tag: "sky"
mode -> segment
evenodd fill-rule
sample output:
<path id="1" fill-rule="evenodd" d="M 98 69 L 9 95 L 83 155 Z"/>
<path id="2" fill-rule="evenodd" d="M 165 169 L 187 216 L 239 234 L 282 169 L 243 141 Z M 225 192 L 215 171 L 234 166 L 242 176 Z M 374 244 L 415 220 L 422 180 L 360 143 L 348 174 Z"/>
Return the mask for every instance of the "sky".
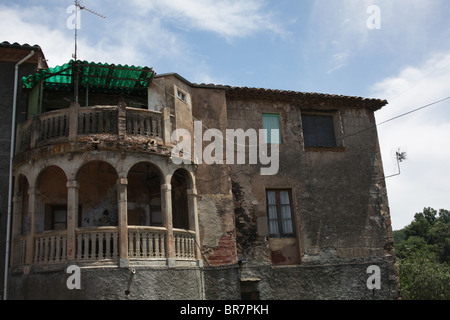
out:
<path id="1" fill-rule="evenodd" d="M 82 5 L 105 18 L 85 10 L 81 11 L 77 35 L 78 59 L 96 62 L 135 65 L 151 67 L 159 74 L 175 72 L 193 83 L 206 83 L 323 93 L 385 99 L 390 103 L 376 113 L 382 157 L 386 176 L 395 175 L 386 179 L 393 230 L 399 230 L 413 221 L 415 213 L 426 207 L 450 210 L 450 98 L 450 64 L 450 0 L 187 0 L 139 0 L 117 1 L 83 0 Z M 68 62 L 74 53 L 74 13 L 72 0 L 0 0 L 0 42 L 36 44 L 42 48 L 50 68 Z M 397 166 L 396 154 L 399 150 L 406 153 L 407 159 Z M 390 121 L 385 121 L 420 108 L 421 109 Z"/>

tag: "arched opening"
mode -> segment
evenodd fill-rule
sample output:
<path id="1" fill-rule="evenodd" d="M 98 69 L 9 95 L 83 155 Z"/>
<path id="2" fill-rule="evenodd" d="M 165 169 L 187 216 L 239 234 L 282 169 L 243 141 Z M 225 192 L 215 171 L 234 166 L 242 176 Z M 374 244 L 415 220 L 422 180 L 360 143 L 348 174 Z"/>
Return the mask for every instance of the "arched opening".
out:
<path id="1" fill-rule="evenodd" d="M 178 169 L 173 175 L 171 180 L 172 196 L 172 209 L 173 227 L 181 229 L 189 229 L 189 213 L 187 191 L 191 186 L 189 173 L 182 169 Z"/>
<path id="2" fill-rule="evenodd" d="M 18 179 L 17 192 L 16 196 L 20 197 L 21 214 L 21 218 L 20 225 L 21 225 L 20 232 L 21 235 L 25 235 L 29 234 L 30 230 L 30 221 L 29 208 L 29 183 L 27 179 L 24 175 L 19 175 Z"/>
<path id="3" fill-rule="evenodd" d="M 107 163 L 102 161 L 91 161 L 86 164 L 79 170 L 77 179 L 79 183 L 79 191 L 78 198 L 79 202 L 78 227 L 118 226 L 117 186 L 118 175 L 114 167 Z"/>
<path id="4" fill-rule="evenodd" d="M 39 213 L 35 218 L 37 222 L 37 231 L 39 232 L 51 230 L 65 230 L 67 227 L 67 179 L 63 170 L 56 166 L 50 166 L 43 170 L 38 178 L 39 198 Z"/>
<path id="5" fill-rule="evenodd" d="M 142 162 L 133 166 L 128 173 L 127 200 L 127 209 L 128 225 L 149 226 L 162 226 L 163 224 L 161 205 L 161 173 L 152 163 Z"/>

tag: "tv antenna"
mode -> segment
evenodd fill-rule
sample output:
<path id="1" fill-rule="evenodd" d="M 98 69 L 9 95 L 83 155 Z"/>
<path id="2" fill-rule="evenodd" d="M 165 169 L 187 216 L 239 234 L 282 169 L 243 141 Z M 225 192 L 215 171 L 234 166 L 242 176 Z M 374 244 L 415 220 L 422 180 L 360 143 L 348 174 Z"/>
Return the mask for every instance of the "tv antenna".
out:
<path id="1" fill-rule="evenodd" d="M 400 167 L 400 163 L 407 159 L 407 157 L 406 152 L 401 152 L 399 148 L 398 151 L 396 153 L 396 158 L 398 170 L 398 173 L 396 173 L 392 175 L 385 177 L 388 178 L 400 175 L 401 174 Z"/>
<path id="2" fill-rule="evenodd" d="M 84 6 L 81 1 L 77 0 L 74 1 L 75 7 L 75 51 L 73 55 L 74 61 L 75 81 L 75 102 L 78 102 L 78 60 L 77 53 L 78 23 L 78 12 L 82 10 L 85 10 L 95 15 L 104 19 L 106 19 L 106 17 Z"/>

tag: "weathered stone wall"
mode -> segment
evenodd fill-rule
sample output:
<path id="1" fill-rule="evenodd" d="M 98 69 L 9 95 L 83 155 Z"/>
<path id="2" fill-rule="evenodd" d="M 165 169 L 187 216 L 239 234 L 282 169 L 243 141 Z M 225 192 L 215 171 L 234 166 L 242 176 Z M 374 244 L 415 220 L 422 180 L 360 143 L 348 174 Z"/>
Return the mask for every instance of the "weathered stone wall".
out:
<path id="1" fill-rule="evenodd" d="M 377 298 L 396 298 L 396 285 L 392 233 L 386 191 L 373 111 L 354 104 L 345 105 L 324 101 L 320 104 L 307 101 L 279 102 L 281 101 L 236 99 L 228 101 L 228 127 L 236 129 L 262 129 L 262 113 L 276 113 L 280 115 L 282 143 L 280 147 L 280 166 L 277 176 L 262 176 L 258 165 L 230 165 L 235 205 L 238 260 L 247 261 L 246 267 L 250 274 L 256 272 L 261 279 L 266 279 L 269 274 L 279 280 L 260 280 L 261 297 L 274 298 L 369 298 L 365 283 L 367 266 L 374 264 L 382 267 L 383 287 Z M 295 215 L 296 239 L 270 239 L 267 225 L 266 188 L 287 188 L 292 190 L 292 204 Z M 301 110 L 333 111 L 337 119 L 336 135 L 339 140 L 337 148 L 321 149 L 306 149 L 303 144 Z M 272 264 L 293 265 L 285 268 L 279 267 L 271 268 Z M 354 278 L 359 279 L 356 286 Z"/>
<path id="2" fill-rule="evenodd" d="M 39 272 L 32 272 L 26 276 L 22 273 L 12 274 L 10 278 L 8 299 L 13 300 L 43 299 L 56 300 L 159 300 L 177 299 L 196 300 L 202 299 L 203 295 L 202 283 L 204 282 L 202 272 L 197 268 L 176 268 L 160 267 L 156 268 L 134 267 L 135 273 L 131 273 L 133 269 L 112 267 L 80 268 L 80 279 L 81 289 L 69 290 L 66 283 L 72 273 L 66 273 L 67 267 Z"/>
<path id="3" fill-rule="evenodd" d="M 197 201 L 199 217 L 200 234 L 203 252 L 208 265 L 222 265 L 233 264 L 237 263 L 236 252 L 235 225 L 233 199 L 229 171 L 227 165 L 215 164 L 210 165 L 202 162 L 197 165 L 196 176 L 198 194 Z M 228 127 L 225 94 L 223 90 L 216 90 L 196 88 L 192 95 L 193 103 L 193 114 L 195 121 L 202 121 L 201 136 L 208 128 L 219 129 L 223 137 L 225 137 L 225 131 Z M 202 144 L 201 150 L 205 150 L 205 148 L 211 142 L 195 141 Z"/>
<path id="4" fill-rule="evenodd" d="M 242 279 L 258 279 L 257 287 L 262 300 L 373 300 L 388 300 L 397 298 L 396 293 L 397 288 L 395 282 L 390 279 L 388 275 L 393 272 L 391 263 L 381 260 L 375 260 L 365 263 L 361 262 L 347 263 L 308 265 L 304 264 L 297 266 L 271 267 L 272 266 L 246 267 L 243 268 L 240 274 Z M 381 270 L 381 290 L 369 290 L 367 287 L 367 280 L 370 274 L 366 272 L 368 267 L 373 264 L 379 266 Z"/>

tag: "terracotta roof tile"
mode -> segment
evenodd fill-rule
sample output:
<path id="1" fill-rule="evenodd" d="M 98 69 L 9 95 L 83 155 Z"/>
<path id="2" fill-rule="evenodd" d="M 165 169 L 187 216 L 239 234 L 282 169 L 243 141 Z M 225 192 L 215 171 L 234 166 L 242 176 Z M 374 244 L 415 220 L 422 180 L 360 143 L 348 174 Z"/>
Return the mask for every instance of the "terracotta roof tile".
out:
<path id="1" fill-rule="evenodd" d="M 355 96 L 351 96 L 330 94 L 309 92 L 304 92 L 288 90 L 273 89 L 246 87 L 241 87 L 221 85 L 207 84 L 201 83 L 203 84 L 194 84 L 194 86 L 208 88 L 218 88 L 226 90 L 227 96 L 231 98 L 274 99 L 272 98 L 280 99 L 323 100 L 334 101 L 343 103 L 345 102 L 352 103 L 356 103 L 374 110 L 378 110 L 389 103 L 385 100 L 371 98 L 367 98 Z"/>

